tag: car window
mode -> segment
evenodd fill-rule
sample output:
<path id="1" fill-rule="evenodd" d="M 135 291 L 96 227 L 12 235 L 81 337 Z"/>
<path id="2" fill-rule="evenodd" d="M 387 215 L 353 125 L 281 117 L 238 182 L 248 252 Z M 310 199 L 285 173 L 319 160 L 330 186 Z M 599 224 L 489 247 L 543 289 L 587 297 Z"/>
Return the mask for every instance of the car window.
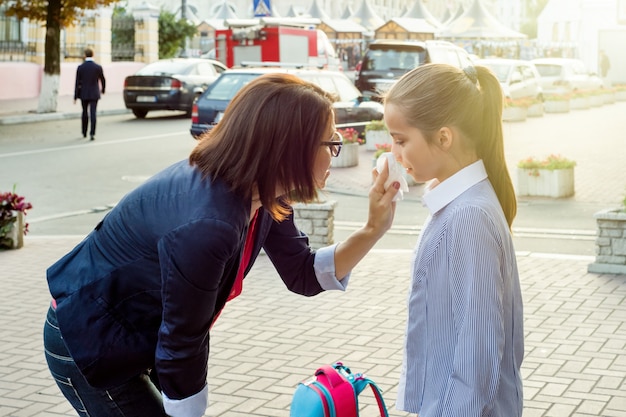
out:
<path id="1" fill-rule="evenodd" d="M 423 63 L 425 59 L 425 52 L 406 50 L 391 49 L 377 50 L 369 50 L 367 57 L 365 68 L 366 70 L 383 71 L 409 69 L 411 69 Z"/>
<path id="2" fill-rule="evenodd" d="M 139 75 L 175 75 L 173 74 L 188 75 L 190 70 L 193 66 L 186 62 L 179 62 L 166 61 L 162 62 L 157 62 L 150 64 L 139 70 L 136 74 Z"/>
<path id="3" fill-rule="evenodd" d="M 537 69 L 537 70 L 542 77 L 553 77 L 558 76 L 562 73 L 561 72 L 562 69 L 560 65 L 544 64 L 537 64 L 535 65 Z"/>
<path id="4" fill-rule="evenodd" d="M 521 66 L 522 76 L 523 74 L 523 79 L 527 80 L 531 80 L 535 78 L 535 73 L 533 72 L 531 67 L 524 65 L 525 66 Z"/>
<path id="5" fill-rule="evenodd" d="M 220 74 L 222 73 L 227 69 L 219 65 L 215 64 L 211 64 L 214 70 L 217 74 Z"/>
<path id="6" fill-rule="evenodd" d="M 240 89 L 248 83 L 259 76 L 259 74 L 222 74 L 211 86 L 207 91 L 204 99 L 215 100 L 231 100 Z"/>
<path id="7" fill-rule="evenodd" d="M 344 102 L 354 101 L 358 99 L 360 95 L 360 93 L 350 81 L 350 80 L 343 77 L 338 76 L 332 78 L 335 84 L 341 101 Z"/>
<path id="8" fill-rule="evenodd" d="M 510 70 L 510 66 L 508 65 L 494 64 L 489 63 L 491 64 L 480 64 L 482 65 L 486 65 L 494 74 L 498 80 L 498 81 L 502 83 L 507 81 L 509 72 Z"/>
<path id="9" fill-rule="evenodd" d="M 212 76 L 216 75 L 212 65 L 208 63 L 202 62 L 196 66 L 197 73 L 200 75 L 205 76 Z"/>

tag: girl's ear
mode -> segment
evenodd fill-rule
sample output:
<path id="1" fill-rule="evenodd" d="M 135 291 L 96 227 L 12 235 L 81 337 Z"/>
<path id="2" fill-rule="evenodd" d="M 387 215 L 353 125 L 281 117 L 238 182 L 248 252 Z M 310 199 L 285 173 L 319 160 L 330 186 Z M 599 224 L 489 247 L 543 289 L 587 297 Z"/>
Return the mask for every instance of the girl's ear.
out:
<path id="1" fill-rule="evenodd" d="M 453 132 L 450 128 L 446 127 L 442 127 L 439 131 L 437 135 L 438 135 L 437 140 L 439 144 L 440 147 L 445 150 L 449 150 L 451 148 L 453 141 Z"/>

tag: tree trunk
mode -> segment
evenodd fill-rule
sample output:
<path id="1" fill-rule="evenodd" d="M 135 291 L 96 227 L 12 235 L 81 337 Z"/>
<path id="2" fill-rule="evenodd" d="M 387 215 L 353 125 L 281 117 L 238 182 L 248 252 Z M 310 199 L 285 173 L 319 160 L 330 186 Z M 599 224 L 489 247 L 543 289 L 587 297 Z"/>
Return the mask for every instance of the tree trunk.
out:
<path id="1" fill-rule="evenodd" d="M 37 112 L 40 113 L 55 112 L 57 108 L 57 102 L 60 79 L 60 42 L 61 20 L 61 0 L 49 0 L 47 8 L 46 34 L 45 43 L 45 60 L 44 71 Z"/>

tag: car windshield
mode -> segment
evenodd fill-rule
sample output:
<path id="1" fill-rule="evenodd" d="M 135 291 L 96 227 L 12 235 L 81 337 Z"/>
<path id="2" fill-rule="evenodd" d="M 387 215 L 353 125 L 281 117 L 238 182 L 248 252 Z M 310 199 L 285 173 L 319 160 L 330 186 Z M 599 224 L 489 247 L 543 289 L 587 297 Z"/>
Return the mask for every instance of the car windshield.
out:
<path id="1" fill-rule="evenodd" d="M 558 76 L 560 75 L 562 70 L 562 66 L 558 65 L 540 64 L 535 64 L 535 66 L 537 70 L 542 77 Z"/>
<path id="2" fill-rule="evenodd" d="M 259 76 L 260 74 L 249 73 L 235 74 L 229 74 L 223 73 L 213 84 L 208 91 L 205 98 L 211 100 L 221 100 L 228 101 L 232 99 L 238 91 L 248 83 Z"/>
<path id="3" fill-rule="evenodd" d="M 367 53 L 366 70 L 382 71 L 399 70 L 409 70 L 423 64 L 425 59 L 425 52 L 423 51 L 406 50 L 400 49 L 372 49 Z"/>
<path id="4" fill-rule="evenodd" d="M 501 83 L 506 82 L 510 71 L 512 66 L 500 64 L 485 64 L 485 66 L 489 68 L 494 74 Z"/>
<path id="5" fill-rule="evenodd" d="M 148 65 L 137 72 L 136 75 L 170 75 L 179 74 L 184 75 L 189 71 L 191 67 L 190 63 L 186 62 L 177 62 L 165 61 L 163 62 L 156 62 Z"/>

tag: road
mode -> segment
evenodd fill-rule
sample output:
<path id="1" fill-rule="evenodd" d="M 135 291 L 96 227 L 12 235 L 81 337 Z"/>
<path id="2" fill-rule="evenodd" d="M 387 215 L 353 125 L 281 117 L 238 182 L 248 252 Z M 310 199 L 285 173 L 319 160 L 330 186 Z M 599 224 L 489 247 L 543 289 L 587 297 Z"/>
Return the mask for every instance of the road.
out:
<path id="1" fill-rule="evenodd" d="M 19 125 L 0 126 L 0 189 L 8 189 L 16 182 L 18 193 L 27 197 L 34 207 L 27 217 L 32 235 L 83 235 L 89 232 L 104 214 L 127 192 L 164 167 L 187 156 L 195 143 L 189 134 L 189 119 L 173 112 L 154 112 L 142 121 L 130 115 L 99 117 L 96 142 L 89 142 L 81 137 L 79 120 L 65 120 Z M 513 172 L 516 161 L 529 156 L 541 157 L 551 153 L 559 153 L 578 162 L 575 197 L 566 199 L 520 199 L 517 218 L 513 229 L 517 251 L 593 256 L 595 252 L 595 212 L 616 205 L 626 189 L 626 147 L 622 132 L 626 130 L 626 102 L 576 113 L 547 115 L 540 119 L 530 119 L 523 123 L 505 123 L 506 150 L 509 169 Z M 427 212 L 420 201 L 421 186 L 416 186 L 398 206 L 393 228 L 377 246 L 384 249 L 412 249 Z M 364 190 L 341 189 L 341 181 L 334 183 L 331 179 L 327 198 L 338 201 L 335 216 L 335 240 L 341 240 L 367 219 L 367 201 Z M 340 168 L 334 168 L 331 177 L 346 175 Z"/>

